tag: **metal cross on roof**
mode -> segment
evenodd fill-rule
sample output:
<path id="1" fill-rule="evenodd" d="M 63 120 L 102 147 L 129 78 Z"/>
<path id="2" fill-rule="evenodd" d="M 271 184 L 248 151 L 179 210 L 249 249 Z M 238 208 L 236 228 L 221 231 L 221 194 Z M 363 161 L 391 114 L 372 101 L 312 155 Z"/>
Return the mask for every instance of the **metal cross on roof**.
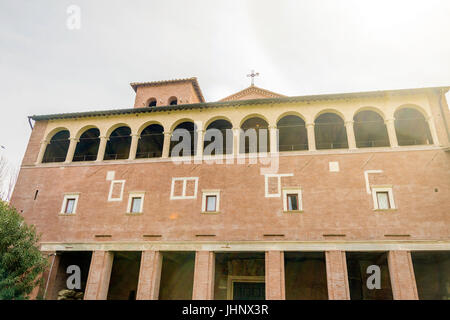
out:
<path id="1" fill-rule="evenodd" d="M 251 77 L 251 86 L 254 86 L 254 77 L 259 76 L 259 75 L 258 71 L 256 74 L 253 69 L 252 71 L 251 69 L 251 73 L 247 75 L 247 77 Z"/>

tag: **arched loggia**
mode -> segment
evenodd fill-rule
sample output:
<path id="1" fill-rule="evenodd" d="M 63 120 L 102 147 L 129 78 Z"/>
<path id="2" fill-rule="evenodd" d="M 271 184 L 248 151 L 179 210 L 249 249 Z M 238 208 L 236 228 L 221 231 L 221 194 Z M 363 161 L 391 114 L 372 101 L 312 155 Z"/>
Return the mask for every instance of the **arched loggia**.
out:
<path id="1" fill-rule="evenodd" d="M 240 140 L 240 145 L 239 147 L 240 153 L 269 152 L 270 150 L 270 137 L 268 127 L 268 123 L 263 119 L 259 117 L 253 117 L 248 119 L 241 125 Z"/>
<path id="2" fill-rule="evenodd" d="M 129 155 L 130 148 L 131 142 L 131 129 L 125 125 L 121 127 L 117 128 L 111 133 L 107 142 L 105 151 L 104 160 L 109 160 L 128 159 Z"/>
<path id="3" fill-rule="evenodd" d="M 196 154 L 197 144 L 197 127 L 192 121 L 186 121 L 181 123 L 176 126 L 172 133 L 170 147 L 170 156 L 193 156 Z"/>
<path id="4" fill-rule="evenodd" d="M 151 124 L 142 130 L 138 144 L 137 149 L 136 158 L 152 158 L 161 157 L 163 148 L 164 138 L 164 129 L 161 125 L 157 124 Z"/>
<path id="5" fill-rule="evenodd" d="M 296 115 L 287 115 L 280 119 L 277 124 L 278 133 L 279 151 L 289 151 L 304 150 L 308 150 L 308 143 L 307 132 L 304 120 Z"/>
<path id="6" fill-rule="evenodd" d="M 95 161 L 97 157 L 98 150 L 100 141 L 99 137 L 100 133 L 99 129 L 95 128 L 90 129 L 85 131 L 80 137 L 75 150 L 74 156 L 72 161 L 76 162 L 77 161 Z"/>
<path id="7" fill-rule="evenodd" d="M 383 147 L 390 146 L 389 138 L 386 126 L 383 118 L 376 112 L 369 110 L 365 110 L 357 113 L 353 118 L 354 122 L 354 131 L 356 144 L 357 148 L 376 147 Z"/>
<path id="8" fill-rule="evenodd" d="M 343 119 L 338 115 L 334 113 L 324 113 L 319 116 L 315 121 L 314 129 L 315 131 L 316 149 L 331 149 L 348 148 L 347 134 Z"/>
<path id="9" fill-rule="evenodd" d="M 424 117 L 422 113 L 415 109 L 411 108 L 404 108 L 395 112 L 394 116 L 395 118 L 395 128 L 398 142 L 399 146 L 416 145 L 420 145 L 433 144 L 433 141 L 428 124 Z"/>
<path id="10" fill-rule="evenodd" d="M 53 135 L 49 143 L 46 148 L 43 158 L 42 163 L 59 162 L 64 162 L 67 154 L 70 142 L 69 138 L 70 134 L 68 130 L 62 130 Z"/>
<path id="11" fill-rule="evenodd" d="M 233 154 L 233 139 L 232 124 L 228 121 L 223 119 L 219 119 L 212 122 L 207 128 L 204 135 L 204 155 L 229 154 Z"/>

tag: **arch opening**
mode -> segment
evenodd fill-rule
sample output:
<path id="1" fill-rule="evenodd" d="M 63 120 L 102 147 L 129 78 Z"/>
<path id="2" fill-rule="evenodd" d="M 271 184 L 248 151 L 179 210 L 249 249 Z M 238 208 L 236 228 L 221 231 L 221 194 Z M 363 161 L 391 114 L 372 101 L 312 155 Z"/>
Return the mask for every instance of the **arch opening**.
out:
<path id="1" fill-rule="evenodd" d="M 67 154 L 70 142 L 69 138 L 70 134 L 68 130 L 62 130 L 53 135 L 49 143 L 46 147 L 42 163 L 61 162 L 65 162 Z"/>
<path id="2" fill-rule="evenodd" d="M 241 126 L 240 135 L 240 145 L 239 147 L 240 153 L 249 153 L 258 152 L 256 153 L 265 152 L 270 152 L 270 137 L 268 127 L 268 123 L 263 119 L 259 117 L 252 117 L 243 122 Z"/>
<path id="3" fill-rule="evenodd" d="M 117 128 L 111 133 L 107 142 L 105 151 L 104 160 L 109 160 L 128 159 L 131 143 L 131 128 L 124 126 Z"/>
<path id="4" fill-rule="evenodd" d="M 154 158 L 161 157 L 163 148 L 164 140 L 164 129 L 161 125 L 157 124 L 151 124 L 142 130 L 138 144 L 136 154 L 136 158 Z"/>
<path id="5" fill-rule="evenodd" d="M 205 132 L 204 141 L 204 151 L 208 151 L 203 155 L 210 155 L 233 154 L 233 140 L 232 125 L 229 121 L 222 119 L 213 121 L 211 124 L 209 124 Z"/>
<path id="6" fill-rule="evenodd" d="M 171 97 L 170 97 L 168 101 L 169 103 L 169 105 L 176 105 L 178 104 L 178 100 L 177 97 L 173 96 Z"/>
<path id="7" fill-rule="evenodd" d="M 324 113 L 318 117 L 315 121 L 314 132 L 315 130 L 316 149 L 333 149 L 348 148 L 347 134 L 343 119 L 336 114 L 332 113 Z"/>
<path id="8" fill-rule="evenodd" d="M 150 98 L 147 103 L 147 106 L 150 107 L 155 107 L 157 105 L 157 101 L 156 98 Z"/>
<path id="9" fill-rule="evenodd" d="M 277 124 L 278 132 L 278 147 L 279 151 L 289 151 L 308 150 L 308 143 L 307 132 L 304 120 L 296 115 L 287 115 L 279 120 Z"/>
<path id="10" fill-rule="evenodd" d="M 433 144 L 433 140 L 431 134 L 428 124 L 424 117 L 422 113 L 415 109 L 411 108 L 404 108 L 395 112 L 394 116 L 395 118 L 395 127 L 398 143 L 399 146 L 416 145 L 424 145 Z"/>
<path id="11" fill-rule="evenodd" d="M 357 113 L 353 118 L 354 122 L 354 131 L 356 144 L 357 148 L 378 147 L 385 147 L 390 146 L 389 138 L 386 126 L 382 117 L 376 112 L 368 110 L 364 110 Z"/>
<path id="12" fill-rule="evenodd" d="M 193 156 L 196 154 L 197 146 L 197 127 L 192 121 L 186 121 L 181 123 L 176 126 L 172 133 L 170 145 L 170 157 L 183 156 Z"/>
<path id="13" fill-rule="evenodd" d="M 100 142 L 100 138 L 99 137 L 100 133 L 99 129 L 95 128 L 91 128 L 83 133 L 80 137 L 78 142 L 76 148 L 73 159 L 74 162 L 79 161 L 95 161 L 97 157 L 98 150 Z"/>

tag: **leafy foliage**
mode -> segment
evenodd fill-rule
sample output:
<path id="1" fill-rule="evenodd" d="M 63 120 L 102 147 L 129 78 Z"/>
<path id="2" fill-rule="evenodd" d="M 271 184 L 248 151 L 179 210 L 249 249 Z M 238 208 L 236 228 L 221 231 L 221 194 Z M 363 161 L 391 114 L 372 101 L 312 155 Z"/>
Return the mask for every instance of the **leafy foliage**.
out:
<path id="1" fill-rule="evenodd" d="M 39 283 L 40 279 L 39 275 L 47 268 L 47 260 L 40 251 L 38 247 L 39 238 L 33 225 L 27 225 L 22 217 L 16 210 L 7 203 L 0 200 L 0 300 L 15 299 L 26 299 L 31 292 Z"/>

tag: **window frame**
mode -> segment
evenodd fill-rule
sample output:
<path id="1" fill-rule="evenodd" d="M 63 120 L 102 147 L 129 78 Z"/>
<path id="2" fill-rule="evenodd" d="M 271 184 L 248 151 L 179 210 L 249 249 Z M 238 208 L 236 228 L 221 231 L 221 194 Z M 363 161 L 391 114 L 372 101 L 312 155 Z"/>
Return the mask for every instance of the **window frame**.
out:
<path id="1" fill-rule="evenodd" d="M 108 196 L 108 202 L 113 201 L 122 201 L 123 199 L 124 188 L 126 180 L 111 180 L 110 188 Z M 114 198 L 112 196 L 115 184 L 119 184 L 120 182 L 121 186 L 120 197 Z"/>
<path id="2" fill-rule="evenodd" d="M 72 215 L 76 214 L 77 207 L 78 205 L 79 193 L 65 193 L 64 196 L 63 201 L 60 212 L 61 215 Z M 68 201 L 73 199 L 75 201 L 73 207 L 73 211 L 70 213 L 66 212 L 68 204 Z"/>
<path id="3" fill-rule="evenodd" d="M 173 177 L 172 180 L 170 198 L 172 200 L 197 199 L 198 184 L 199 178 L 197 177 Z M 174 196 L 175 188 L 175 183 L 180 180 L 183 184 L 182 191 L 182 195 L 178 196 Z M 187 183 L 189 181 L 194 181 L 194 193 L 191 197 L 186 195 Z"/>
<path id="4" fill-rule="evenodd" d="M 303 212 L 302 195 L 302 188 L 300 187 L 283 187 L 282 193 L 283 195 L 283 212 L 288 213 Z M 288 196 L 290 195 L 297 195 L 297 210 L 289 210 L 288 201 Z"/>
<path id="5" fill-rule="evenodd" d="M 127 211 L 126 213 L 130 215 L 138 215 L 143 213 L 144 202 L 145 198 L 145 192 L 143 191 L 131 191 L 133 192 L 129 192 L 128 203 L 127 207 Z M 140 198 L 141 200 L 140 204 L 140 208 L 138 212 L 134 212 L 132 211 L 133 207 L 133 200 L 136 198 Z"/>
<path id="6" fill-rule="evenodd" d="M 202 213 L 208 213 L 206 214 L 216 213 L 220 213 L 220 190 L 202 190 Z M 215 211 L 208 211 L 207 208 L 207 198 L 212 196 L 215 196 L 216 198 L 216 202 Z"/>
<path id="7" fill-rule="evenodd" d="M 384 186 L 372 186 L 371 188 L 373 204 L 373 210 L 384 211 L 393 210 L 397 209 L 394 199 L 393 190 L 392 186 L 382 185 Z M 390 208 L 386 209 L 379 208 L 378 198 L 377 193 L 379 193 L 380 192 L 387 193 L 388 195 L 388 199 L 389 207 Z"/>

